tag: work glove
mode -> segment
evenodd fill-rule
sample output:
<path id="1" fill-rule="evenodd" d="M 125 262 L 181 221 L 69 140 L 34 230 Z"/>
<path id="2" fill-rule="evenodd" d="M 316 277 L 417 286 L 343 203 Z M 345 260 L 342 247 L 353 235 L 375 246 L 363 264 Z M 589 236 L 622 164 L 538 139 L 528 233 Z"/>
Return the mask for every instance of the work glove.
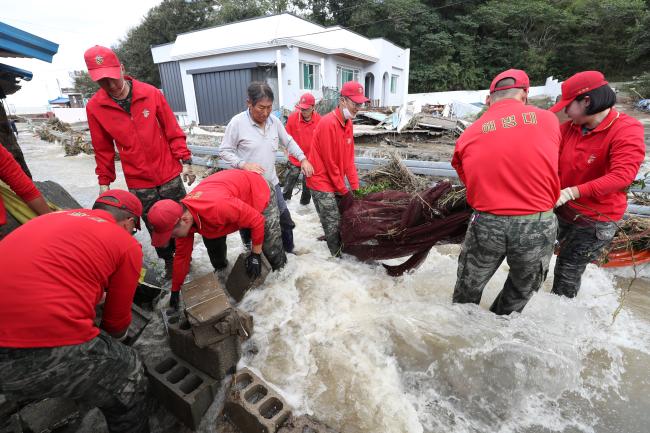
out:
<path id="1" fill-rule="evenodd" d="M 567 188 L 561 190 L 560 196 L 559 197 L 555 205 L 555 208 L 559 207 L 572 200 L 575 200 L 576 198 L 573 193 L 571 187 L 567 187 Z"/>
<path id="2" fill-rule="evenodd" d="M 100 194 L 101 194 L 109 190 L 109 185 L 99 185 L 99 190 Z"/>
<path id="3" fill-rule="evenodd" d="M 179 296 L 180 292 L 178 291 L 174 291 L 176 292 L 171 292 L 169 304 L 172 309 L 178 310 L 179 304 Z"/>
<path id="4" fill-rule="evenodd" d="M 247 257 L 245 262 L 246 270 L 247 275 L 252 279 L 258 278 L 261 274 L 261 255 L 251 252 L 251 254 Z"/>
<path id="5" fill-rule="evenodd" d="M 196 176 L 193 171 L 192 165 L 184 163 L 183 165 L 182 176 L 183 181 L 187 183 L 188 185 L 192 185 L 196 178 Z"/>

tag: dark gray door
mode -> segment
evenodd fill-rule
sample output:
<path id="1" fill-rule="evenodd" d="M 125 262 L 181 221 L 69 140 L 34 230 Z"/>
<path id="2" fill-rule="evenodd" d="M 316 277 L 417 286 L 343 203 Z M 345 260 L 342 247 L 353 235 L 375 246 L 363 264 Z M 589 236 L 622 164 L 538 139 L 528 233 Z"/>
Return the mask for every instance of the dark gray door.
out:
<path id="1" fill-rule="evenodd" d="M 251 69 L 239 69 L 234 70 L 193 74 L 194 85 L 199 119 L 199 123 L 205 125 L 226 125 L 232 117 L 246 108 L 247 88 L 251 81 Z"/>

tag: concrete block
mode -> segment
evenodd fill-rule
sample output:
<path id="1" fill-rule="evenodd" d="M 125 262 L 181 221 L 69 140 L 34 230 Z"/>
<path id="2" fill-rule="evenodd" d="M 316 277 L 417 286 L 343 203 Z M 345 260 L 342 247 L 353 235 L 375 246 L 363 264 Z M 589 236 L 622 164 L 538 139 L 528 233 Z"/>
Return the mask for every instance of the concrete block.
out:
<path id="1" fill-rule="evenodd" d="M 218 342 L 202 347 L 198 347 L 195 342 L 194 336 L 189 321 L 181 316 L 180 318 L 174 317 L 170 318 L 168 327 L 169 339 L 171 349 L 174 354 L 215 379 L 221 381 L 226 375 L 235 373 L 237 363 L 241 356 L 241 344 L 239 336 L 227 334 Z"/>
<path id="2" fill-rule="evenodd" d="M 279 429 L 277 433 L 338 433 L 337 431 L 322 423 L 314 418 L 304 415 L 302 415 L 297 417 L 291 416 L 287 422 Z"/>
<path id="3" fill-rule="evenodd" d="M 242 253 L 239 256 L 228 277 L 226 284 L 226 290 L 230 296 L 238 302 L 242 300 L 246 292 L 251 289 L 261 286 L 264 282 L 268 274 L 271 270 L 271 265 L 262 253 L 262 271 L 260 276 L 253 280 L 247 275 L 245 265 L 245 260 L 249 253 Z"/>
<path id="4" fill-rule="evenodd" d="M 169 324 L 171 320 L 175 320 L 177 323 L 180 319 L 180 311 L 173 308 L 166 306 L 162 306 L 160 310 L 163 321 L 167 334 L 169 334 Z"/>
<path id="5" fill-rule="evenodd" d="M 27 405 L 19 411 L 19 416 L 24 430 L 34 433 L 49 433 L 77 419 L 80 414 L 76 403 L 71 400 L 60 398 L 49 398 Z"/>
<path id="6" fill-rule="evenodd" d="M 140 336 L 147 325 L 151 320 L 152 316 L 151 312 L 143 309 L 136 304 L 132 304 L 131 308 L 132 312 L 132 316 L 131 323 L 127 331 L 127 338 L 122 342 L 125 344 L 130 346 L 134 344 Z M 98 304 L 96 307 L 96 312 L 95 325 L 100 326 L 103 313 L 104 304 Z"/>
<path id="7" fill-rule="evenodd" d="M 194 430 L 199 426 L 201 419 L 213 401 L 218 388 L 218 382 L 169 352 L 161 361 L 155 363 L 145 362 L 146 367 L 151 379 L 150 384 L 154 396 L 159 399 L 164 406 L 188 427 Z"/>
<path id="8" fill-rule="evenodd" d="M 275 433 L 289 418 L 291 414 L 291 409 L 284 399 L 270 388 L 264 381 L 248 369 L 244 368 L 236 373 L 233 378 L 230 393 L 224 407 L 224 415 L 243 433 Z"/>
<path id="9" fill-rule="evenodd" d="M 223 339 L 228 335 L 218 330 L 215 325 L 226 317 L 232 314 L 232 307 L 228 298 L 216 277 L 213 273 L 209 273 L 182 286 L 181 292 L 185 306 L 185 311 L 188 320 L 192 327 L 192 330 L 196 344 L 200 347 L 206 347 Z"/>

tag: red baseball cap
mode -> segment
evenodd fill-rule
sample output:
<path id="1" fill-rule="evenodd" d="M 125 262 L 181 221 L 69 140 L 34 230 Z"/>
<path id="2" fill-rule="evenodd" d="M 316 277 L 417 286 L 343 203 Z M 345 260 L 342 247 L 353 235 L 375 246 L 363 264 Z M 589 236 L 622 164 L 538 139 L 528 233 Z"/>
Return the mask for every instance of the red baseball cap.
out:
<path id="1" fill-rule="evenodd" d="M 355 81 L 350 81 L 343 84 L 341 91 L 341 96 L 346 97 L 350 99 L 354 102 L 359 104 L 369 101 L 369 98 L 366 98 L 364 94 L 364 90 L 363 86 L 359 83 Z"/>
<path id="2" fill-rule="evenodd" d="M 128 191 L 117 189 L 112 189 L 101 193 L 95 201 L 95 203 L 101 203 L 125 210 L 138 217 L 135 223 L 138 230 L 140 229 L 140 217 L 142 217 L 143 209 L 141 202 L 136 196 Z"/>
<path id="3" fill-rule="evenodd" d="M 180 219 L 184 211 L 182 205 L 172 200 L 166 199 L 156 202 L 150 209 L 147 216 L 148 222 L 151 227 L 151 236 L 152 246 L 157 247 L 162 247 L 168 244 L 170 240 L 172 232 L 175 226 Z"/>
<path id="4" fill-rule="evenodd" d="M 493 80 L 490 86 L 490 93 L 497 92 L 495 91 L 505 90 L 513 88 L 528 89 L 530 86 L 530 81 L 528 76 L 523 70 L 513 69 L 509 69 L 497 75 Z M 502 80 L 509 78 L 514 79 L 514 84 L 507 86 L 496 87 L 497 83 Z"/>
<path id="5" fill-rule="evenodd" d="M 315 104 L 315 100 L 314 96 L 310 93 L 306 93 L 301 96 L 301 97 L 296 107 L 302 110 L 308 109 L 313 107 Z"/>
<path id="6" fill-rule="evenodd" d="M 572 76 L 563 82 L 561 87 L 562 93 L 561 100 L 550 108 L 549 110 L 553 112 L 559 112 L 572 102 L 576 97 L 592 90 L 608 84 L 603 74 L 598 71 L 583 71 Z"/>
<path id="7" fill-rule="evenodd" d="M 84 57 L 90 77 L 93 81 L 97 81 L 103 78 L 108 78 L 117 79 L 121 78 L 121 64 L 118 58 L 111 49 L 97 45 L 85 51 Z"/>

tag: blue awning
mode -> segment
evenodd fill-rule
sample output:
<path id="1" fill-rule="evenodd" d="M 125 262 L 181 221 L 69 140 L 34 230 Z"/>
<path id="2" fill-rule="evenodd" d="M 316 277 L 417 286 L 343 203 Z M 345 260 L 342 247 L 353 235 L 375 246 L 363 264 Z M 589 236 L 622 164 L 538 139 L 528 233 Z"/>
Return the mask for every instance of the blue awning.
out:
<path id="1" fill-rule="evenodd" d="M 30 81 L 33 77 L 33 73 L 29 71 L 8 65 L 2 64 L 0 62 L 0 76 L 12 75 L 14 78 L 21 79 L 26 81 Z"/>
<path id="2" fill-rule="evenodd" d="M 52 100 L 49 100 L 48 103 L 51 104 L 64 104 L 69 103 L 69 98 L 60 96 Z"/>
<path id="3" fill-rule="evenodd" d="M 59 45 L 50 41 L 6 24 L 0 21 L 0 57 L 11 57 L 34 58 L 52 63 L 53 56 L 57 53 Z"/>

